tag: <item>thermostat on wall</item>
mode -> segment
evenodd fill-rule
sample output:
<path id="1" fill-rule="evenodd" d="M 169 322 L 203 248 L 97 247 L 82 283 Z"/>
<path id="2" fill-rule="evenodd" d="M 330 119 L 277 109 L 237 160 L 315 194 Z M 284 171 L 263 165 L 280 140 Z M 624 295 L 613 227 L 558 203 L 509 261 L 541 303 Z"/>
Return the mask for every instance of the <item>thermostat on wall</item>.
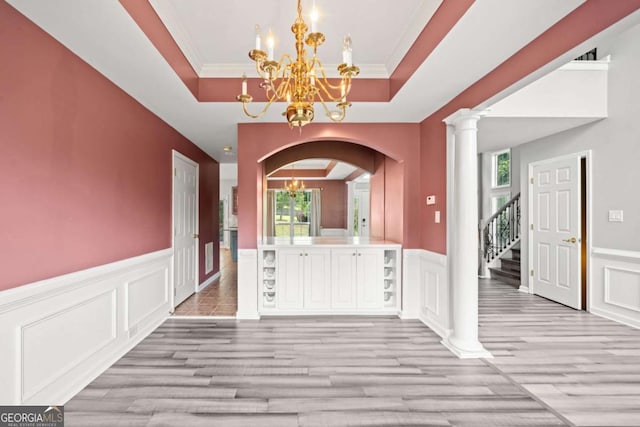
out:
<path id="1" fill-rule="evenodd" d="M 426 199 L 426 204 L 429 205 L 434 205 L 435 203 L 436 198 L 435 195 L 428 195 Z"/>

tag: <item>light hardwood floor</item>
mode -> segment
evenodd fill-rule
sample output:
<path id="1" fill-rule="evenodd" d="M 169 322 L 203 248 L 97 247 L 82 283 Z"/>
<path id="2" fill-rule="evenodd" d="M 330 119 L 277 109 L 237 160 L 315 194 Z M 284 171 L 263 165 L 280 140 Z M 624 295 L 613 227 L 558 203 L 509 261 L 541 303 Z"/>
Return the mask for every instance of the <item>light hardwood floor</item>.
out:
<path id="1" fill-rule="evenodd" d="M 439 343 L 439 337 L 420 322 L 381 317 L 270 318 L 257 321 L 170 319 L 64 406 L 68 426 L 387 426 L 467 426 L 640 425 L 640 331 L 585 313 L 579 312 L 534 296 L 518 293 L 513 287 L 492 281 L 481 281 L 480 333 L 482 342 L 496 357 L 492 359 L 458 360 Z"/>

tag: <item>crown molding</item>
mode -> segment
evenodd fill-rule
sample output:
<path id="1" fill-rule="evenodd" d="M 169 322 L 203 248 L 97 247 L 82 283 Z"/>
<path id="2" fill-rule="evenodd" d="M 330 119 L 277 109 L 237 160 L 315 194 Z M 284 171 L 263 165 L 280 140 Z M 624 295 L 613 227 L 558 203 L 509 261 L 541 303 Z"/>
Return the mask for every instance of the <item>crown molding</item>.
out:
<path id="1" fill-rule="evenodd" d="M 249 77 L 258 77 L 255 67 L 248 58 L 246 63 L 238 64 L 205 64 L 198 68 L 194 68 L 200 78 L 221 78 L 238 77 L 245 74 Z M 387 68 L 384 64 L 358 64 L 360 71 L 358 78 L 383 79 L 388 79 L 390 74 Z M 328 78 L 339 78 L 340 76 L 337 71 L 338 64 L 325 64 L 324 67 Z"/>
<path id="2" fill-rule="evenodd" d="M 410 49 L 420 34 L 425 28 L 441 4 L 443 0 L 425 0 L 415 15 L 414 19 L 408 24 L 405 31 L 397 43 L 385 65 L 390 75 L 396 68 Z"/>
<path id="3" fill-rule="evenodd" d="M 149 2 L 164 25 L 187 60 L 191 65 L 197 75 L 199 70 L 204 66 L 204 58 L 196 47 L 188 33 L 178 19 L 174 19 L 177 14 L 173 5 L 169 2 L 160 2 L 156 0 L 149 0 Z"/>

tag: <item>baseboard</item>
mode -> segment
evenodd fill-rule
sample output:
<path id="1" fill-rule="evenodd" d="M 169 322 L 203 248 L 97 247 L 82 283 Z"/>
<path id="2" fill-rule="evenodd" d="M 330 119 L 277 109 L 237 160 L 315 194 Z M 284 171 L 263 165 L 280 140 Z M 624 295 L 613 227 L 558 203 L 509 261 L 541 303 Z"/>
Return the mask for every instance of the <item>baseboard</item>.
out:
<path id="1" fill-rule="evenodd" d="M 451 333 L 451 330 L 438 323 L 433 319 L 430 319 L 422 313 L 418 314 L 418 319 L 443 339 L 447 339 Z"/>
<path id="2" fill-rule="evenodd" d="M 598 308 L 592 307 L 590 313 L 626 325 L 635 329 L 640 329 L 640 322 L 636 319 L 630 318 L 621 314 L 612 312 Z"/>
<path id="3" fill-rule="evenodd" d="M 202 283 L 198 285 L 197 292 L 200 292 L 213 283 L 221 277 L 221 273 L 219 270 L 218 272 L 214 274 Z"/>
<path id="4" fill-rule="evenodd" d="M 0 355 L 0 404 L 20 405 L 31 404 L 61 404 L 67 401 L 152 331 L 167 318 L 171 308 L 172 282 L 172 249 L 168 249 L 29 284 L 0 293 L 0 340 L 5 348 Z"/>
<path id="5" fill-rule="evenodd" d="M 519 286 L 518 291 L 529 294 L 531 293 L 531 291 L 529 287 L 525 285 L 520 285 L 520 288 Z"/>

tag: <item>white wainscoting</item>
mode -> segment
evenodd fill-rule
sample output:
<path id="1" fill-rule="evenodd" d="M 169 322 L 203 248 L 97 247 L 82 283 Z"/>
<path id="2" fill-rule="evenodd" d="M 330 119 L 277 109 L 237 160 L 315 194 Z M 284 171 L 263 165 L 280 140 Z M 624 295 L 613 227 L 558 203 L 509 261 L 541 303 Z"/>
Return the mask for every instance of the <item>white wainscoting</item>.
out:
<path id="1" fill-rule="evenodd" d="M 171 310 L 172 274 L 172 249 L 166 249 L 121 261 L 41 281 L 0 292 L 0 341 L 3 347 L 0 356 L 0 404 L 63 404 L 145 337 L 167 318 Z"/>
<path id="2" fill-rule="evenodd" d="M 593 248 L 591 260 L 590 312 L 628 325 L 640 329 L 640 252 L 619 250 L 603 248 Z"/>
<path id="3" fill-rule="evenodd" d="M 446 255 L 420 249 L 404 250 L 403 289 L 403 318 L 417 318 L 444 339 L 450 334 L 450 298 L 447 269 L 447 259 Z"/>
<path id="4" fill-rule="evenodd" d="M 236 316 L 237 319 L 259 319 L 258 304 L 258 253 L 257 249 L 238 249 L 237 277 L 238 305 Z"/>

